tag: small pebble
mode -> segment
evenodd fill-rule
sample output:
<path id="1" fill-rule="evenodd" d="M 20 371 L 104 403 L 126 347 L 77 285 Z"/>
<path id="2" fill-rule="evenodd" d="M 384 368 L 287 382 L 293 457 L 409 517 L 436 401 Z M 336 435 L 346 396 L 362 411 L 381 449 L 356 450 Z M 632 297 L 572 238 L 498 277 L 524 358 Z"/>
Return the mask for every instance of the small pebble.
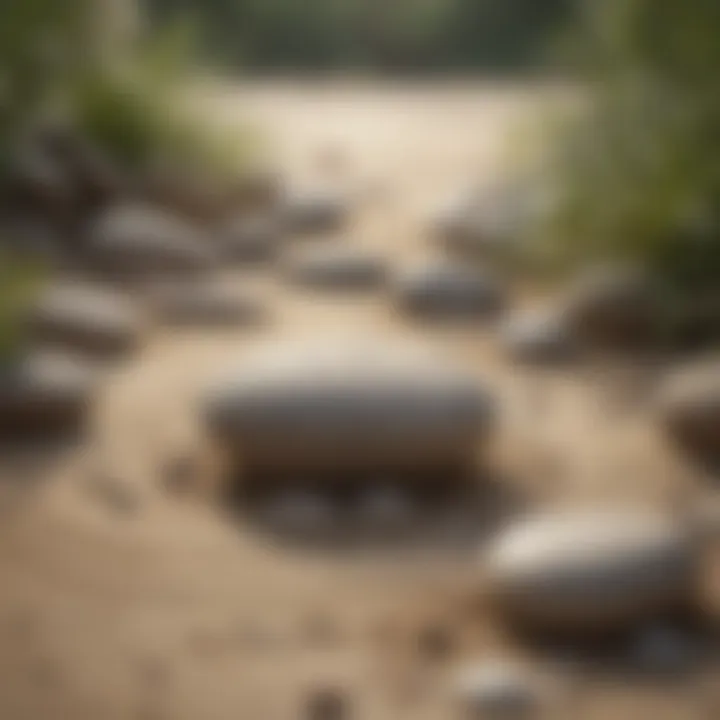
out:
<path id="1" fill-rule="evenodd" d="M 346 695 L 342 690 L 336 689 L 322 689 L 312 693 L 308 701 L 305 714 L 306 720 L 346 720 L 349 716 L 349 701 Z"/>
<path id="2" fill-rule="evenodd" d="M 515 720 L 528 718 L 534 715 L 539 703 L 536 689 L 523 669 L 514 665 L 502 662 L 488 662 L 462 669 L 456 682 L 455 691 L 466 717 L 479 720 Z"/>
<path id="3" fill-rule="evenodd" d="M 435 661 L 446 659 L 452 652 L 455 646 L 455 638 L 451 629 L 445 625 L 439 624 L 432 624 L 421 629 L 416 638 L 418 651 L 427 659 Z"/>
<path id="4" fill-rule="evenodd" d="M 118 515 L 126 517 L 136 514 L 141 503 L 135 491 L 124 481 L 117 477 L 101 474 L 90 478 L 88 488 L 91 496 L 103 503 L 106 507 Z"/>

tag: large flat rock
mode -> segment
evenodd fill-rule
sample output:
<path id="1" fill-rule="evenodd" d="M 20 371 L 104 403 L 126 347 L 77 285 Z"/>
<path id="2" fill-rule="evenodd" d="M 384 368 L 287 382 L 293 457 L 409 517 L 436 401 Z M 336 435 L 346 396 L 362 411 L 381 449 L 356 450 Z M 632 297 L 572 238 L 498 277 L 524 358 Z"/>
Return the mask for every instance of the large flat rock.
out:
<path id="1" fill-rule="evenodd" d="M 237 364 L 204 398 L 205 417 L 212 434 L 241 458 L 241 462 L 260 468 L 288 470 L 300 474 L 328 469 L 354 473 L 364 469 L 381 471 L 406 470 L 426 471 L 433 468 L 455 468 L 472 462 L 479 442 L 486 437 L 493 411 L 490 396 L 462 371 L 429 354 L 405 347 L 392 348 L 380 342 L 338 341 L 332 345 L 295 343 L 273 346 Z"/>

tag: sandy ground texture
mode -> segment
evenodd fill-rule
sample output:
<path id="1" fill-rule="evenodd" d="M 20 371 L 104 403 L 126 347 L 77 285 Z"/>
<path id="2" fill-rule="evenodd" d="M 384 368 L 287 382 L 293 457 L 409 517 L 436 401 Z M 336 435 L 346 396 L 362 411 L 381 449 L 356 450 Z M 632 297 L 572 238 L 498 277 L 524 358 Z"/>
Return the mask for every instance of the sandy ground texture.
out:
<path id="1" fill-rule="evenodd" d="M 273 321 L 260 329 L 158 332 L 139 355 L 108 378 L 94 415 L 90 435 L 81 447 L 4 451 L 0 466 L 0 712 L 2 720 L 181 720 L 280 719 L 303 717 L 307 697 L 316 687 L 337 686 L 347 691 L 352 718 L 445 718 L 457 715 L 446 694 L 445 677 L 461 660 L 529 653 L 513 643 L 474 600 L 483 585 L 475 554 L 478 542 L 519 506 L 607 500 L 648 503 L 684 510 L 696 498 L 713 498 L 707 479 L 676 457 L 656 436 L 642 400 L 649 370 L 618 366 L 543 373 L 518 370 L 503 359 L 492 327 L 439 330 L 410 324 L 393 314 L 382 291 L 363 301 L 291 288 L 271 271 L 225 273 L 217 282 L 256 284 L 266 298 Z M 502 409 L 496 440 L 486 454 L 480 507 L 427 512 L 403 543 L 358 537 L 313 546 L 284 540 L 218 502 L 219 470 L 195 423 L 194 401 L 206 382 L 262 340 L 315 334 L 340 343 L 346 333 L 411 337 L 436 344 L 473 372 L 498 396 Z M 347 232 L 321 242 L 353 242 L 384 254 L 392 266 L 434 253 L 423 224 L 428 211 L 448 192 L 478 175 L 490 182 L 504 166 L 504 138 L 518 118 L 530 118 L 549 93 L 494 87 L 287 84 L 207 91 L 204 101 L 223 122 L 248 117 L 263 124 L 295 178 L 329 175 L 357 194 L 357 215 Z M 689 677 L 661 682 L 638 681 L 621 670 L 597 673 L 580 670 L 571 651 L 539 659 L 561 682 L 550 718 L 686 720 L 720 718 L 720 674 L 707 663 Z"/>

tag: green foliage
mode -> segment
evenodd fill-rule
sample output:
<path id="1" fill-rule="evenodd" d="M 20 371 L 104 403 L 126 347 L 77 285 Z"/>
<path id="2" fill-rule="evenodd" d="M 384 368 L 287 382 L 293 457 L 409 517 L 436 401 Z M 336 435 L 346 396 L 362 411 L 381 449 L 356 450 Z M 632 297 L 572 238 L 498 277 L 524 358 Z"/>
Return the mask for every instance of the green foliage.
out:
<path id="1" fill-rule="evenodd" d="M 11 362 L 22 352 L 27 312 L 43 283 L 44 270 L 36 264 L 2 255 L 0 259 L 0 363 Z"/>
<path id="2" fill-rule="evenodd" d="M 125 12 L 132 15 L 134 0 L 3 0 L 3 16 L 0 25 L 0 76 L 3 85 L 0 100 L 0 168 L 10 160 L 24 133 L 46 114 L 68 116 L 80 133 L 128 171 L 140 170 L 169 158 L 185 167 L 223 174 L 242 164 L 248 149 L 245 134 L 224 133 L 192 108 L 185 95 L 192 76 L 192 38 L 187 25 L 174 24 L 150 37 L 128 37 L 119 32 L 118 22 Z"/>
<path id="3" fill-rule="evenodd" d="M 0 27 L 0 76 L 2 84 L 0 91 L 0 161 L 5 160 L 18 134 L 54 99 L 58 92 L 70 82 L 82 61 L 83 17 L 89 0 L 3 0 Z"/>
<path id="4" fill-rule="evenodd" d="M 243 162 L 247 149 L 244 135 L 224 132 L 210 124 L 207 118 L 197 113 L 186 96 L 191 70 L 188 64 L 190 42 L 183 26 L 175 28 L 140 44 L 120 63 L 89 70 L 80 75 L 70 91 L 70 105 L 75 125 L 83 135 L 108 153 L 112 159 L 127 170 L 142 171 L 154 165 L 170 162 L 189 168 L 221 174 L 231 171 Z"/>
<path id="5" fill-rule="evenodd" d="M 716 76 L 720 63 L 720 4 L 713 0 L 609 0 L 593 5 L 586 34 L 582 35 L 584 67 L 592 73 L 593 99 L 585 113 L 559 128 L 554 158 L 560 191 L 558 207 L 542 231 L 557 260 L 571 264 L 593 258 L 626 258 L 654 268 L 680 288 L 714 288 L 720 276 L 720 88 Z"/>

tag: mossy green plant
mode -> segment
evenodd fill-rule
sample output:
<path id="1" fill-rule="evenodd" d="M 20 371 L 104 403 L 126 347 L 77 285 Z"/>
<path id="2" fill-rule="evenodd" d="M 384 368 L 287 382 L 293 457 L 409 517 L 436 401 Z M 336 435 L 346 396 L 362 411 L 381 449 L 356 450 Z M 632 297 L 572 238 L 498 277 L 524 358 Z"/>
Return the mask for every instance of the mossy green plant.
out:
<path id="1" fill-rule="evenodd" d="M 11 365 L 21 357 L 27 349 L 26 337 L 28 313 L 44 284 L 46 276 L 46 270 L 38 263 L 23 259 L 19 259 L 4 253 L 0 255 L 0 366 Z"/>

